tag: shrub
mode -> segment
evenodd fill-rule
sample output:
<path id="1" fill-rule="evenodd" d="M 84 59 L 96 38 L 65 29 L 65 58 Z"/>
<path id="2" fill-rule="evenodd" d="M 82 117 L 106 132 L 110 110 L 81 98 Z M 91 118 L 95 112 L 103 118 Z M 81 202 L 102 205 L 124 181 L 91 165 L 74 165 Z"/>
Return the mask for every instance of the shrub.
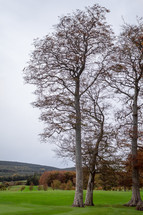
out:
<path id="1" fill-rule="evenodd" d="M 23 181 L 18 181 L 14 183 L 16 184 L 14 185 L 23 185 Z"/>
<path id="2" fill-rule="evenodd" d="M 14 180 L 13 182 L 12 180 L 10 183 L 9 181 L 9 186 L 14 186 L 15 184 Z"/>
<path id="3" fill-rule="evenodd" d="M 97 190 L 103 190 L 103 188 L 101 187 L 97 187 Z"/>
<path id="4" fill-rule="evenodd" d="M 62 183 L 60 186 L 61 191 L 62 190 L 66 190 L 66 185 L 67 187 L 66 183 Z"/>
<path id="5" fill-rule="evenodd" d="M 31 183 L 29 187 L 29 190 L 32 191 L 33 189 L 33 183 Z"/>
<path id="6" fill-rule="evenodd" d="M 58 180 L 53 180 L 53 184 L 52 182 L 51 186 L 53 190 L 56 189 L 60 189 L 61 182 Z"/>
<path id="7" fill-rule="evenodd" d="M 25 188 L 25 186 L 22 186 L 20 189 L 22 192 Z"/>
<path id="8" fill-rule="evenodd" d="M 44 172 L 40 178 L 39 182 L 41 185 L 48 184 L 46 185 L 51 186 L 55 189 L 59 189 L 59 187 L 57 188 L 54 187 L 53 181 L 56 180 L 60 181 L 61 185 L 62 183 L 66 183 L 70 180 L 72 183 L 73 185 L 75 182 L 76 173 L 73 171 L 50 171 L 48 172 Z"/>
<path id="9" fill-rule="evenodd" d="M 9 186 L 8 189 L 9 191 L 11 188 L 11 186 Z"/>
<path id="10" fill-rule="evenodd" d="M 2 184 L 7 188 L 8 186 L 9 188 L 9 182 L 3 182 Z"/>
<path id="11" fill-rule="evenodd" d="M 43 186 L 43 190 L 46 191 L 48 190 L 48 188 L 47 184 L 44 184 Z"/>
<path id="12" fill-rule="evenodd" d="M 7 188 L 4 184 L 0 184 L 0 190 L 3 191 L 7 189 Z"/>
<path id="13" fill-rule="evenodd" d="M 73 185 L 71 181 L 69 180 L 66 185 L 66 190 L 72 190 Z"/>
<path id="14" fill-rule="evenodd" d="M 37 186 L 38 184 L 39 186 L 39 176 L 35 174 L 33 176 L 29 176 L 27 180 L 26 185 L 30 185 L 32 182 L 32 184 Z"/>
<path id="15" fill-rule="evenodd" d="M 42 185 L 38 185 L 38 190 L 43 190 L 43 186 Z"/>
<path id="16" fill-rule="evenodd" d="M 76 177 L 74 177 L 73 180 L 73 184 L 75 187 L 76 183 Z"/>

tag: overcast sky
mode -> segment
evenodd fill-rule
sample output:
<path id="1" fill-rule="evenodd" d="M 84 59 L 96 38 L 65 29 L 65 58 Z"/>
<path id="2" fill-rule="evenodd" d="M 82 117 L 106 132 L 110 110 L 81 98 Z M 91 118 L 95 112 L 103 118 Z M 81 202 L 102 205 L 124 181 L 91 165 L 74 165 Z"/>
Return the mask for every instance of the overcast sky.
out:
<path id="1" fill-rule="evenodd" d="M 46 143 L 41 143 L 39 140 L 38 134 L 42 132 L 43 126 L 39 119 L 40 111 L 32 107 L 30 103 L 34 100 L 33 87 L 26 84 L 24 84 L 22 69 L 26 66 L 26 63 L 29 59 L 29 54 L 33 48 L 32 44 L 34 39 L 38 37 L 41 38 L 53 30 L 52 26 L 58 22 L 58 17 L 65 14 L 70 13 L 77 9 L 84 9 L 85 6 L 91 6 L 95 3 L 98 3 L 102 6 L 104 6 L 110 10 L 110 14 L 107 17 L 108 22 L 113 26 L 114 31 L 118 34 L 123 23 L 122 16 L 126 22 L 134 24 L 137 16 L 143 16 L 143 0 L 65 0 L 0 0 L 0 81 L 0 160 L 4 160 L 24 162 L 37 164 L 41 164 L 58 167 L 65 167 L 73 165 L 71 162 L 64 164 L 61 159 L 57 159 L 53 151 L 52 152 L 53 145 Z"/>

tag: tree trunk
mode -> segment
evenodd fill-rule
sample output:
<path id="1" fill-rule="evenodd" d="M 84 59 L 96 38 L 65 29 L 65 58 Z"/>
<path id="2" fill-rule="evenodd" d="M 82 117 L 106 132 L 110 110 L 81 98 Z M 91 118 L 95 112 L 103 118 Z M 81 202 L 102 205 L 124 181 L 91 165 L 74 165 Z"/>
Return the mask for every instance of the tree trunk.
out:
<path id="1" fill-rule="evenodd" d="M 97 160 L 98 152 L 99 145 L 103 137 L 103 131 L 104 121 L 104 117 L 103 115 L 103 120 L 100 125 L 101 127 L 100 133 L 97 140 L 94 150 L 92 154 L 92 157 L 90 161 L 91 165 L 89 169 L 90 169 L 90 172 L 88 181 L 87 190 L 86 194 L 85 205 L 90 206 L 94 206 L 93 199 L 94 182 L 95 174 L 95 166 L 97 161 L 95 160 Z"/>
<path id="2" fill-rule="evenodd" d="M 79 88 L 80 88 L 79 78 L 77 78 L 76 81 L 75 99 L 75 103 L 76 117 L 76 188 L 74 200 L 73 205 L 73 207 L 84 207 L 83 200 L 83 181 L 82 164 L 81 147 L 81 121 L 80 104 Z"/>
<path id="3" fill-rule="evenodd" d="M 124 192 L 126 192 L 126 186 L 124 186 Z"/>
<path id="4" fill-rule="evenodd" d="M 124 205 L 127 206 L 137 206 L 139 202 L 140 204 L 141 200 L 141 199 L 139 187 L 139 178 L 138 169 L 135 169 L 133 166 L 132 173 L 132 196 L 130 201 L 126 204 Z"/>
<path id="5" fill-rule="evenodd" d="M 86 194 L 85 205 L 90 206 L 94 206 L 93 200 L 93 196 L 94 184 L 95 172 L 95 168 L 94 171 L 90 172 L 88 181 L 87 190 Z"/>
<path id="6" fill-rule="evenodd" d="M 131 200 L 124 206 L 137 206 L 137 210 L 143 210 L 143 203 L 141 199 L 139 187 L 139 173 L 137 157 L 137 150 L 138 132 L 138 108 L 137 104 L 138 98 L 138 83 L 136 80 L 135 87 L 135 92 L 133 104 L 133 121 L 132 138 L 132 195 Z"/>

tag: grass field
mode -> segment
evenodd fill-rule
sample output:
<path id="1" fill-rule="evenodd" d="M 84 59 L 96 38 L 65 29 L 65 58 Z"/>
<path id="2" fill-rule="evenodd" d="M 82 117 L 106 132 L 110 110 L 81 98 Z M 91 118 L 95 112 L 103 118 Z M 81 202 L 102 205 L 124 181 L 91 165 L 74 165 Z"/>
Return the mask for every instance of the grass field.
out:
<path id="1" fill-rule="evenodd" d="M 3 215 L 58 215 L 56 214 L 63 215 L 119 215 L 137 215 L 135 214 L 143 215 L 143 212 L 137 211 L 133 208 L 121 206 L 129 200 L 131 196 L 131 192 L 104 191 L 94 191 L 95 207 L 75 208 L 71 206 L 73 201 L 74 195 L 74 191 L 59 191 L 61 190 L 54 191 L 50 190 L 46 191 L 31 191 L 25 190 L 27 191 L 0 191 L 0 214 Z"/>

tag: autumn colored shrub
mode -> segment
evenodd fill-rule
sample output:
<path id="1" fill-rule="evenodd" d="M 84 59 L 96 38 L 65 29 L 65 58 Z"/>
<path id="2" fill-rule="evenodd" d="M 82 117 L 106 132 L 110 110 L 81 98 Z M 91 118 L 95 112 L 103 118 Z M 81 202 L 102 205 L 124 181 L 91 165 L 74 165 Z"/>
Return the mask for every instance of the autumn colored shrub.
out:
<path id="1" fill-rule="evenodd" d="M 7 188 L 4 184 L 0 184 L 0 191 L 3 191 L 7 189 Z"/>
<path id="2" fill-rule="evenodd" d="M 66 190 L 72 190 L 73 186 L 72 182 L 73 181 L 69 180 L 66 185 Z"/>
<path id="3" fill-rule="evenodd" d="M 62 190 L 66 190 L 66 185 L 67 187 L 66 183 L 62 183 L 60 186 L 61 191 Z"/>
<path id="4" fill-rule="evenodd" d="M 15 185 L 23 185 L 23 181 L 17 181 L 16 180 Z"/>
<path id="5" fill-rule="evenodd" d="M 103 190 L 103 188 L 101 187 L 97 187 L 96 191 L 97 190 Z"/>
<path id="6" fill-rule="evenodd" d="M 48 188 L 47 184 L 44 184 L 43 186 L 43 190 L 46 191 L 48 190 Z"/>
<path id="7" fill-rule="evenodd" d="M 53 190 L 56 189 L 60 189 L 61 182 L 58 180 L 53 180 L 53 183 L 52 181 L 51 186 Z"/>
<path id="8" fill-rule="evenodd" d="M 38 185 L 38 190 L 40 190 L 38 191 L 43 190 L 43 186 L 42 185 Z"/>
<path id="9" fill-rule="evenodd" d="M 49 187 L 54 186 L 53 183 L 54 180 L 56 180 L 60 181 L 61 184 L 65 183 L 66 184 L 69 180 L 71 181 L 73 185 L 75 185 L 75 181 L 76 173 L 73 171 L 51 171 L 47 172 L 44 172 L 40 178 L 39 183 L 41 185 L 48 185 Z M 58 186 L 59 187 L 60 187 L 59 183 Z"/>
<path id="10" fill-rule="evenodd" d="M 25 188 L 25 186 L 22 186 L 20 189 L 22 192 Z"/>

